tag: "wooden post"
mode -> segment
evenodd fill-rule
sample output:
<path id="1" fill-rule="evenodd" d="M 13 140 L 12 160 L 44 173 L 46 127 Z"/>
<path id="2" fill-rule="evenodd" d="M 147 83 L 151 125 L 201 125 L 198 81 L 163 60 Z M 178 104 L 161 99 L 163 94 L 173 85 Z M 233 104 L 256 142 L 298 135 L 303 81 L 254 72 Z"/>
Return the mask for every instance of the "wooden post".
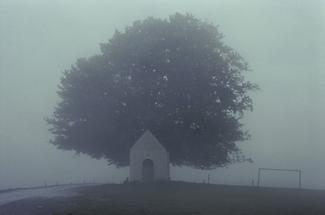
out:
<path id="1" fill-rule="evenodd" d="M 257 187 L 260 187 L 260 174 L 261 170 L 262 169 L 258 168 L 258 174 L 257 183 Z"/>
<path id="2" fill-rule="evenodd" d="M 208 174 L 208 184 L 210 184 L 210 174 Z"/>
<path id="3" fill-rule="evenodd" d="M 301 190 L 301 170 L 299 170 L 299 187 Z"/>

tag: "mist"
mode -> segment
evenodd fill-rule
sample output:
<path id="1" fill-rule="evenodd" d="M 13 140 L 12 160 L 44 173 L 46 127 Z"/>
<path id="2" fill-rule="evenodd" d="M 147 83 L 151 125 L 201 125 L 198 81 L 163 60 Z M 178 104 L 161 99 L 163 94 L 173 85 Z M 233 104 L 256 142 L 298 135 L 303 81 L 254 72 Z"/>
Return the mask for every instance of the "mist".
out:
<path id="1" fill-rule="evenodd" d="M 268 0 L 250 0 L 245 2 L 237 0 L 200 1 L 190 0 L 156 0 L 123 1 L 87 0 L 82 1 L 72 0 L 67 1 L 33 0 L 0 0 L 0 189 L 18 187 L 43 185 L 45 180 L 47 184 L 90 182 L 107 183 L 111 182 L 120 183 L 128 176 L 128 168 L 117 168 L 107 165 L 106 160 L 97 160 L 83 154 L 77 155 L 72 151 L 61 151 L 48 142 L 52 138 L 47 124 L 44 119 L 51 115 L 59 99 L 56 93 L 63 72 L 74 64 L 78 58 L 91 56 L 100 52 L 99 44 L 109 41 L 116 29 L 122 30 L 136 20 L 143 19 L 149 16 L 164 18 L 177 12 L 190 13 L 199 18 L 219 25 L 219 30 L 225 35 L 224 42 L 240 53 L 249 64 L 251 71 L 247 75 L 247 79 L 260 85 L 260 91 L 251 93 L 254 103 L 254 110 L 245 115 L 243 122 L 251 135 L 251 140 L 238 143 L 245 155 L 253 159 L 254 163 L 241 163 L 207 171 L 193 169 L 186 167 L 172 167 L 171 172 L 171 180 L 179 180 L 201 182 L 210 175 L 210 183 L 236 185 L 250 185 L 256 181 L 258 167 L 302 169 L 302 184 L 303 188 L 325 189 L 325 131 L 325 72 L 325 41 L 325 3 L 320 0 L 311 1 L 293 0 L 276 1 Z M 297 187 L 297 176 L 290 173 L 264 173 L 262 185 L 268 186 Z"/>

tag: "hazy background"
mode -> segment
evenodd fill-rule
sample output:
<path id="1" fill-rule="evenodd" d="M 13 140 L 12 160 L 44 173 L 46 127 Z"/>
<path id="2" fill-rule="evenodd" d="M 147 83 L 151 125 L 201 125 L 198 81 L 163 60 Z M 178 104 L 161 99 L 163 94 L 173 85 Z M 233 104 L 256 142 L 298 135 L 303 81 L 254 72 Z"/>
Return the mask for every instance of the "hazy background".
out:
<path id="1" fill-rule="evenodd" d="M 71 152 L 60 151 L 48 143 L 51 136 L 44 118 L 50 115 L 58 99 L 56 92 L 60 77 L 64 71 L 74 64 L 77 58 L 90 56 L 99 52 L 99 43 L 106 42 L 112 35 L 115 29 L 121 30 L 135 20 L 152 16 L 164 18 L 176 12 L 189 12 L 199 18 L 218 24 L 221 32 L 225 34 L 225 42 L 240 52 L 249 63 L 253 71 L 247 74 L 248 79 L 260 84 L 261 90 L 253 94 L 255 111 L 247 114 L 244 120 L 252 135 L 252 140 L 240 144 L 245 154 L 254 160 L 253 164 L 238 164 L 210 171 L 202 171 L 185 168 L 175 168 L 171 170 L 172 180 L 203 181 L 209 172 L 212 183 L 250 185 L 256 178 L 258 167 L 291 168 L 303 170 L 303 186 L 309 188 L 325 189 L 325 41 L 325 1 L 282 0 L 278 1 L 268 0 L 209 0 L 139 0 L 135 1 L 119 0 L 0 0 L 0 189 L 9 187 L 42 185 L 46 179 L 48 184 L 89 181 L 104 182 L 121 182 L 128 174 L 128 168 L 117 169 L 106 164 L 105 160 L 95 160 L 85 155 L 78 156 Z M 262 184 L 269 186 L 296 186 L 298 182 L 296 175 L 289 173 L 264 174 Z"/>

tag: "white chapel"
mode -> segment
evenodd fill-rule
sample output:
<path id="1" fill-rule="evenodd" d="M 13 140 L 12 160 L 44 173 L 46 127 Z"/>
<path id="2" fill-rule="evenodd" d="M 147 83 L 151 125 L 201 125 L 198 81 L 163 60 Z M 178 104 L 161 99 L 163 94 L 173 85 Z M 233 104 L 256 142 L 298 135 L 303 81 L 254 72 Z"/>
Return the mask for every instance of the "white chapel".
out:
<path id="1" fill-rule="evenodd" d="M 153 181 L 165 180 L 169 180 L 170 176 L 170 171 L 169 154 L 167 151 L 150 131 L 147 130 L 136 142 L 130 149 L 130 181 L 148 182 Z"/>

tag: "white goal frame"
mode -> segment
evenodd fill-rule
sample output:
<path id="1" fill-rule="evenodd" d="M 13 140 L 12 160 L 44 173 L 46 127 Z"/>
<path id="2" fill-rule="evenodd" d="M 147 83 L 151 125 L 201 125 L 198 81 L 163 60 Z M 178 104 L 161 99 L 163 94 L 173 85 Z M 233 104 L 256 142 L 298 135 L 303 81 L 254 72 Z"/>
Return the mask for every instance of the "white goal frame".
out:
<path id="1" fill-rule="evenodd" d="M 258 168 L 258 174 L 257 183 L 257 187 L 260 187 L 261 177 L 261 172 L 264 171 L 274 171 L 295 172 L 298 174 L 299 180 L 298 184 L 298 188 L 301 189 L 302 185 L 301 187 L 301 183 L 302 171 L 299 169 L 285 169 L 269 168 Z"/>

